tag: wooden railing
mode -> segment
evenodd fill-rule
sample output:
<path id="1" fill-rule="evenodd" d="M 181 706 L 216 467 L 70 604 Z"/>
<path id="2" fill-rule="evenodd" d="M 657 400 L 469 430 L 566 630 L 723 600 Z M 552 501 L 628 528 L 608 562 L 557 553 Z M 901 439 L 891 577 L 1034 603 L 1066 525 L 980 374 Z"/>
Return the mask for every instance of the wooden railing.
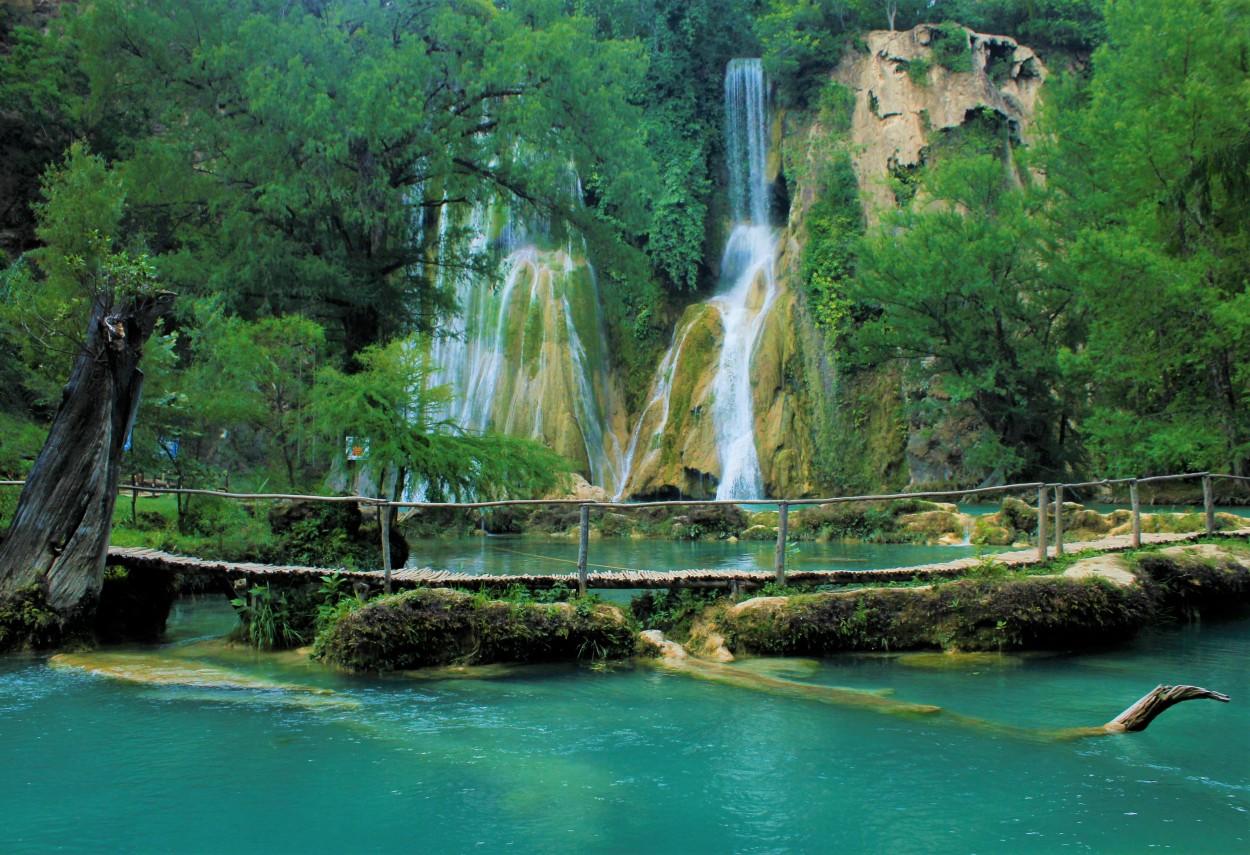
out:
<path id="1" fill-rule="evenodd" d="M 479 509 L 524 506 L 577 506 L 579 510 L 579 551 L 577 563 L 580 593 L 585 594 L 589 551 L 590 509 L 635 510 L 654 507 L 735 506 L 777 505 L 778 523 L 774 562 L 775 580 L 784 584 L 786 576 L 786 548 L 788 540 L 788 512 L 790 507 L 910 499 L 958 499 L 987 494 L 1037 492 L 1038 558 L 1044 559 L 1050 556 L 1050 537 L 1047 530 L 1052 496 L 1054 507 L 1054 555 L 1063 555 L 1063 524 L 1062 511 L 1064 491 L 1100 487 L 1128 486 L 1132 513 L 1131 546 L 1141 546 L 1141 508 L 1139 487 L 1144 484 L 1201 479 L 1207 535 L 1215 532 L 1214 481 L 1227 480 L 1250 484 L 1250 477 L 1206 472 L 1194 472 L 1173 475 L 1098 480 L 1072 483 L 1033 482 L 967 489 L 846 496 L 822 498 L 734 500 L 691 499 L 637 502 L 602 502 L 577 499 L 522 499 L 462 502 L 393 501 L 363 496 L 332 496 L 274 493 L 244 493 L 203 489 L 130 484 L 119 485 L 119 491 L 131 491 L 136 498 L 139 493 L 197 495 L 250 501 L 271 500 L 353 503 L 379 508 L 378 513 L 386 588 L 390 591 L 390 515 L 379 511 L 384 508 Z M 22 486 L 25 481 L 0 481 L 0 486 Z"/>

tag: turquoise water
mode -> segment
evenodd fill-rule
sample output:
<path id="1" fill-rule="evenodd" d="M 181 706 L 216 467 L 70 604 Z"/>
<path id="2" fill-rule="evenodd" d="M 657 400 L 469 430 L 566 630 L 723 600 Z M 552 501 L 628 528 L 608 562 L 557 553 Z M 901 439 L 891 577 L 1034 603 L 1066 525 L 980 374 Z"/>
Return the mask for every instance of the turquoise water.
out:
<path id="1" fill-rule="evenodd" d="M 1245 852 L 1250 837 L 1250 619 L 1152 632 L 1127 648 L 1090 655 L 973 661 L 962 668 L 935 670 L 909 666 L 906 658 L 852 657 L 793 667 L 812 683 L 896 690 L 896 697 L 1020 727 L 1054 728 L 1104 723 L 1159 682 L 1188 682 L 1227 692 L 1234 703 L 1190 702 L 1167 712 L 1144 733 L 1066 743 L 1015 739 L 936 717 L 907 718 L 771 695 L 642 668 L 603 672 L 573 667 L 518 670 L 500 679 L 423 680 L 343 677 L 298 662 L 222 652 L 223 661 L 251 673 L 338 690 L 328 699 L 287 690 L 255 691 L 141 686 L 51 667 L 40 658 L 0 658 L 0 851 L 283 852 L 429 851 L 434 852 L 1137 852 L 1153 848 L 1181 852 Z M 196 649 L 195 636 L 223 632 L 234 619 L 221 600 L 181 602 L 173 624 L 176 652 Z"/>
<path id="2" fill-rule="evenodd" d="M 478 537 L 461 539 L 411 541 L 410 566 L 476 574 L 566 573 L 576 571 L 578 540 L 531 537 Z M 588 561 L 591 570 L 631 569 L 636 570 L 727 569 L 773 571 L 776 542 L 677 541 L 618 538 L 593 539 L 589 544 Z M 794 544 L 786 559 L 788 568 L 800 570 L 867 570 L 945 562 L 986 552 L 1002 551 L 1004 547 L 938 546 L 836 542 L 825 543 L 803 542 Z"/>

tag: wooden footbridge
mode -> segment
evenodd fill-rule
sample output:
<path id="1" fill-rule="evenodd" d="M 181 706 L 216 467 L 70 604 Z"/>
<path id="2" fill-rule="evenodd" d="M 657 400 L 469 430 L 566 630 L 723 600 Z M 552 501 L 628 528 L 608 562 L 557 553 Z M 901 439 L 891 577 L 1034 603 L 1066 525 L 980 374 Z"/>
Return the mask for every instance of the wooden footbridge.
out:
<path id="1" fill-rule="evenodd" d="M 451 587 L 477 590 L 517 585 L 532 589 L 548 589 L 563 586 L 571 590 L 583 586 L 590 589 L 755 588 L 777 579 L 774 572 L 753 570 L 702 569 L 671 571 L 628 570 L 589 573 L 582 579 L 577 573 L 551 574 L 478 575 L 427 569 L 400 569 L 389 574 L 389 587 L 404 589 L 419 587 Z M 116 547 L 109 549 L 108 564 L 127 568 L 159 570 L 247 585 L 317 583 L 322 576 L 337 572 L 350 582 L 360 582 L 378 590 L 388 587 L 388 577 L 384 572 L 226 562 L 174 555 L 153 549 Z M 981 562 L 982 558 L 968 557 L 948 562 L 879 570 L 791 570 L 784 579 L 788 583 L 810 585 L 852 585 L 958 577 Z M 1131 534 L 1094 541 L 1064 544 L 1069 551 L 1117 552 L 1134 547 Z M 1017 568 L 1043 561 L 1035 548 L 987 555 L 994 563 Z M 1142 544 L 1182 543 L 1207 536 L 1205 531 L 1180 534 L 1142 534 Z M 1222 537 L 1250 538 L 1250 527 L 1219 532 Z"/>
<path id="2" fill-rule="evenodd" d="M 109 565 L 151 569 L 215 579 L 231 585 L 273 582 L 290 584 L 338 572 L 350 581 L 384 589 L 441 586 L 479 589 L 518 585 L 538 590 L 563 586 L 584 592 L 588 589 L 753 588 L 774 580 L 781 583 L 853 585 L 959 576 L 984 559 L 971 557 L 937 564 L 877 570 L 786 570 L 789 507 L 921 499 L 951 502 L 989 494 L 1036 496 L 1037 547 L 987 556 L 992 562 L 1013 568 L 1036 563 L 1069 551 L 1113 552 L 1150 544 L 1183 542 L 1216 533 L 1214 485 L 1218 480 L 1250 485 L 1250 476 L 1199 473 L 1068 483 L 1009 484 L 973 489 L 788 500 L 688 500 L 630 503 L 575 499 L 507 500 L 462 503 L 398 502 L 358 496 L 321 496 L 237 493 L 133 484 L 118 487 L 134 495 L 168 493 L 205 495 L 238 500 L 347 502 L 377 508 L 384 567 L 390 565 L 389 508 L 482 509 L 505 506 L 578 506 L 580 515 L 577 573 L 478 575 L 423 568 L 379 571 L 348 571 L 343 569 L 230 562 L 175 555 L 151 549 L 114 547 L 107 552 Z M 709 505 L 772 506 L 777 508 L 778 520 L 773 570 L 696 569 L 673 571 L 630 569 L 592 573 L 588 562 L 590 509 L 628 511 L 661 506 L 705 506 Z M 1131 534 L 1075 544 L 1063 539 L 1064 492 L 1091 488 L 1127 488 L 1131 506 Z M 1205 518 L 1204 530 L 1186 534 L 1142 533 L 1139 488 L 1162 481 L 1201 480 Z M 1250 538 L 1250 528 L 1240 528 L 1221 535 Z M 0 482 L 0 486 L 20 486 L 23 482 Z"/>

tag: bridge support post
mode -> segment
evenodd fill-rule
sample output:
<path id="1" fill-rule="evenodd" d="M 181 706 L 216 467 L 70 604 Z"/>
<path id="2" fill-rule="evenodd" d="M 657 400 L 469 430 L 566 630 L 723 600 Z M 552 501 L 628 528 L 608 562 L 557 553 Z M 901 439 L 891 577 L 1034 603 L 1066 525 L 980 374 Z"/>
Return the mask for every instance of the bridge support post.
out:
<path id="1" fill-rule="evenodd" d="M 1063 522 L 1062 518 L 1063 508 L 1063 485 L 1058 483 L 1055 487 L 1055 542 L 1056 546 L 1055 551 L 1056 557 L 1064 555 L 1063 536 Z"/>
<path id="2" fill-rule="evenodd" d="M 781 501 L 778 508 L 779 518 L 774 566 L 775 574 L 775 581 L 784 586 L 786 578 L 786 551 L 788 532 L 788 505 L 787 501 Z"/>
<path id="3" fill-rule="evenodd" d="M 1048 508 L 1048 488 L 1044 485 L 1038 488 L 1037 523 L 1038 529 L 1037 541 L 1038 545 L 1038 559 L 1042 561 L 1046 560 L 1048 556 L 1047 526 Z"/>
<path id="4" fill-rule="evenodd" d="M 589 530 L 589 505 L 583 503 L 579 509 L 580 513 L 579 528 L 579 551 L 577 567 L 578 579 L 578 590 L 579 596 L 585 596 L 587 592 L 587 573 Z"/>
<path id="5" fill-rule="evenodd" d="M 1140 499 L 1138 481 L 1135 479 L 1130 482 L 1130 499 L 1132 515 L 1132 530 L 1131 543 L 1132 547 L 1137 548 L 1141 546 L 1141 522 Z"/>
<path id="6" fill-rule="evenodd" d="M 1208 535 L 1215 533 L 1215 516 L 1213 492 L 1213 479 L 1209 473 L 1204 473 L 1202 477 L 1202 484 L 1204 501 L 1205 519 L 1205 530 Z"/>
<path id="7" fill-rule="evenodd" d="M 390 514 L 388 505 L 378 505 L 377 510 L 379 515 L 382 557 L 384 574 L 384 589 L 387 594 L 392 593 L 390 535 Z"/>

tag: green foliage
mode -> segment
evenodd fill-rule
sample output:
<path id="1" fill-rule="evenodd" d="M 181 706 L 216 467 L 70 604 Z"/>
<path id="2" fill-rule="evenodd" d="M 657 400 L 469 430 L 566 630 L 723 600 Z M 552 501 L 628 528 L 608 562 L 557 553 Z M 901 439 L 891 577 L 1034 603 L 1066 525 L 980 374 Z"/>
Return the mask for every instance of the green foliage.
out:
<path id="1" fill-rule="evenodd" d="M 245 597 L 236 597 L 231 601 L 242 622 L 238 635 L 245 643 L 262 650 L 288 649 L 303 644 L 305 639 L 297 627 L 300 619 L 285 590 L 275 594 L 267 583 L 264 587 L 256 586 L 247 591 Z"/>
<path id="2" fill-rule="evenodd" d="M 818 324 L 834 339 L 840 334 L 851 314 L 852 304 L 849 295 L 850 283 L 854 277 L 856 249 L 863 227 L 857 182 L 849 152 L 840 148 L 826 165 L 820 183 L 821 191 L 805 218 L 807 240 L 803 247 L 801 269 L 809 306 Z"/>
<path id="3" fill-rule="evenodd" d="M 572 467 L 569 462 L 535 441 L 506 436 L 469 434 L 437 418 L 438 406 L 447 400 L 447 389 L 431 385 L 432 371 L 428 341 L 416 336 L 381 346 L 370 346 L 358 355 L 363 370 L 348 376 L 331 367 L 322 368 L 313 391 L 315 422 L 334 448 L 342 447 L 345 437 L 367 438 L 367 460 L 382 483 L 392 482 L 394 491 L 402 490 L 409 477 L 425 485 L 431 500 L 454 496 L 501 497 L 541 493 L 553 488 Z"/>
<path id="4" fill-rule="evenodd" d="M 829 79 L 820 91 L 817 107 L 817 119 L 831 135 L 843 137 L 850 131 L 855 107 L 856 98 L 854 90 L 838 81 Z"/>
<path id="5" fill-rule="evenodd" d="M 82 65 L 90 84 L 89 109 L 106 114 L 125 111 L 162 130 L 133 140 L 124 160 L 134 216 L 172 259 L 166 269 L 176 290 L 187 295 L 225 294 L 227 308 L 245 316 L 314 310 L 349 353 L 413 326 L 427 329 L 447 303 L 433 270 L 463 260 L 429 252 L 436 229 L 414 228 L 414 210 L 422 216 L 501 194 L 561 222 L 596 221 L 621 239 L 644 231 L 656 174 L 640 130 L 641 109 L 633 102 L 645 67 L 639 45 L 595 38 L 593 23 L 549 2 L 390 4 L 260 2 L 241 6 L 226 0 L 142 3 L 108 0 L 82 8 L 71 29 L 82 45 Z M 567 174 L 573 162 L 588 189 L 584 208 Z"/>
<path id="6" fill-rule="evenodd" d="M 155 264 L 144 250 L 126 250 L 121 233 L 126 192 L 119 174 L 81 143 L 73 144 L 60 164 L 49 169 L 42 182 L 43 201 L 34 206 L 38 219 L 37 235 L 44 245 L 21 258 L 0 275 L 0 334 L 10 341 L 23 368 L 18 381 L 41 408 L 49 409 L 59 402 L 61 388 L 78 351 L 93 299 L 109 300 L 156 291 Z"/>
<path id="7" fill-rule="evenodd" d="M 905 69 L 909 79 L 914 85 L 921 86 L 927 85 L 928 81 L 928 73 L 933 65 L 926 59 L 922 57 L 906 63 Z"/>
<path id="8" fill-rule="evenodd" d="M 976 32 L 1009 35 L 1036 49 L 1056 48 L 1073 51 L 1091 51 L 1106 38 L 1103 11 L 1105 4 L 1102 0 L 939 0 L 934 6 L 947 19 L 958 21 Z"/>
<path id="9" fill-rule="evenodd" d="M 776 606 L 744 611 L 721 627 L 732 650 L 779 655 L 820 655 L 851 650 L 955 649 L 966 652 L 1018 649 L 1064 649 L 1122 641 L 1153 617 L 1153 598 L 1140 587 L 1124 588 L 1102 582 L 1047 578 L 1043 579 L 972 579 L 946 583 L 930 589 L 910 590 L 899 588 L 793 596 Z"/>
<path id="10" fill-rule="evenodd" d="M 646 591 L 634 597 L 630 603 L 631 614 L 643 630 L 659 629 L 668 637 L 683 643 L 688 638 L 694 620 L 723 599 L 723 595 L 714 591 L 683 588 L 670 588 L 662 592 Z"/>
<path id="11" fill-rule="evenodd" d="M 63 625 L 61 617 L 47 606 L 44 595 L 38 587 L 34 585 L 0 596 L 0 653 L 27 648 L 41 649 L 57 644 L 61 641 Z"/>
<path id="12" fill-rule="evenodd" d="M 932 43 L 931 47 L 933 62 L 954 73 L 967 73 L 972 71 L 973 67 L 971 44 L 967 29 L 952 21 L 947 21 L 931 29 Z"/>
<path id="13" fill-rule="evenodd" d="M 822 540 L 844 538 L 852 538 L 875 542 L 913 542 L 917 536 L 899 528 L 897 518 L 901 515 L 931 509 L 933 504 L 917 500 L 896 500 L 889 502 L 849 502 L 799 508 L 791 514 L 790 533 L 794 540 Z"/>
<path id="14" fill-rule="evenodd" d="M 28 250 L 34 243 L 34 211 L 38 201 L 41 175 L 88 129 L 78 109 L 86 84 L 77 62 L 76 45 L 65 37 L 55 21 L 46 32 L 27 4 L 0 3 L 0 106 L 0 160 L 6 164 L 0 175 L 0 252 Z"/>
<path id="15" fill-rule="evenodd" d="M 1058 440 L 1063 430 L 1063 407 L 1056 393 L 1059 376 L 1059 350 L 1066 336 L 1064 313 L 1072 301 L 1071 285 L 1060 278 L 1051 238 L 1043 229 L 1039 213 L 1047 197 L 1040 188 L 1012 189 L 1005 166 L 990 155 L 952 160 L 935 168 L 925 179 L 926 203 L 887 214 L 881 229 L 861 244 L 860 271 L 851 297 L 872 307 L 879 313 L 853 332 L 854 357 L 870 365 L 897 359 L 918 383 L 938 373 L 952 403 L 969 402 L 994 433 L 990 442 L 982 446 L 980 464 L 1008 476 L 1061 464 L 1068 453 Z"/>
<path id="16" fill-rule="evenodd" d="M 842 54 L 849 36 L 847 3 L 842 0 L 769 0 L 755 24 L 756 33 L 763 47 L 763 66 L 770 78 L 776 82 L 783 104 L 804 109 L 826 81 Z"/>
<path id="17" fill-rule="evenodd" d="M 21 480 L 28 471 L 44 442 L 47 432 L 46 427 L 0 412 L 0 480 Z"/>

